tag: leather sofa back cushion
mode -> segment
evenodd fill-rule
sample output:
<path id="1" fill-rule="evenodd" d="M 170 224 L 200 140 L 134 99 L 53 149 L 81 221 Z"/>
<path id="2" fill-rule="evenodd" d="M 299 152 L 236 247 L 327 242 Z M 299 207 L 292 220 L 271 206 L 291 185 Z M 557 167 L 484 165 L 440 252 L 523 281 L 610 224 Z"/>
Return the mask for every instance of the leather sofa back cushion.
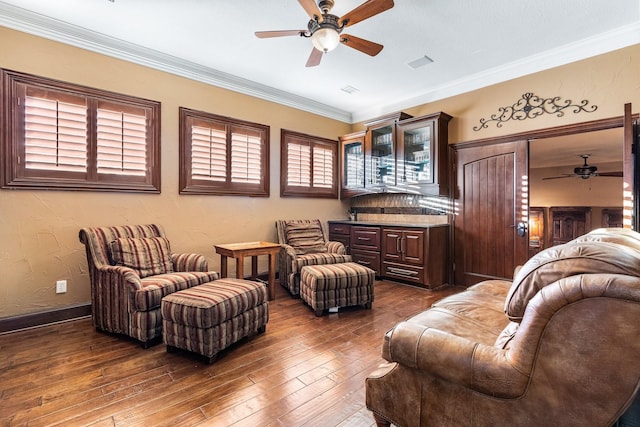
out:
<path id="1" fill-rule="evenodd" d="M 173 267 L 169 242 L 166 238 L 160 237 L 153 237 L 149 238 L 118 238 L 109 243 L 112 260 L 116 265 L 126 266 L 135 270 L 141 278 L 160 274 L 173 273 Z"/>
<path id="2" fill-rule="evenodd" d="M 626 274 L 640 277 L 640 252 L 627 246 L 614 243 L 600 242 L 570 242 L 566 244 L 551 247 L 538 253 L 524 264 L 515 276 L 505 302 L 505 312 L 510 320 L 516 322 L 521 321 L 529 301 L 542 288 L 562 278 L 579 274 L 598 273 Z"/>
<path id="3" fill-rule="evenodd" d="M 287 242 L 294 250 L 298 255 L 313 253 L 323 253 L 327 252 L 327 248 L 321 226 L 319 221 L 298 221 L 292 220 L 286 222 L 286 234 Z"/>
<path id="4" fill-rule="evenodd" d="M 579 242 L 598 241 L 621 244 L 635 249 L 640 251 L 640 242 L 638 233 L 629 229 L 619 228 L 599 228 L 601 229 L 596 229 L 571 241 L 572 242 Z"/>

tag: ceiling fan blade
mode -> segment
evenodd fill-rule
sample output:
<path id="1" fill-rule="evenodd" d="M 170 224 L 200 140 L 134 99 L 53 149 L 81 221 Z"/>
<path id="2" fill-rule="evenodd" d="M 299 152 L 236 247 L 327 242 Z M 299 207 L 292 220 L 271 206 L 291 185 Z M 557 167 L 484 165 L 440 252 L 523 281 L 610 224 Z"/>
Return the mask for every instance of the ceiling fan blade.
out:
<path id="1" fill-rule="evenodd" d="M 574 174 L 566 174 L 561 176 L 547 177 L 541 179 L 544 180 L 557 179 L 566 178 L 570 178 L 578 176 Z"/>
<path id="2" fill-rule="evenodd" d="M 623 177 L 623 172 L 621 171 L 614 171 L 610 172 L 599 172 L 595 174 L 595 176 L 606 177 Z"/>
<path id="3" fill-rule="evenodd" d="M 322 17 L 322 13 L 321 11 L 315 2 L 315 0 L 298 0 L 300 4 L 305 10 L 311 19 L 315 19 L 313 18 L 317 16 L 318 18 L 318 22 L 322 22 L 323 18 Z"/>
<path id="4" fill-rule="evenodd" d="M 274 37 L 291 36 L 304 34 L 307 30 L 279 30 L 275 31 L 258 31 L 254 34 L 259 38 L 269 38 Z"/>
<path id="5" fill-rule="evenodd" d="M 394 0 L 369 0 L 342 16 L 339 20 L 339 25 L 341 25 L 350 26 L 390 9 L 394 6 Z"/>
<path id="6" fill-rule="evenodd" d="M 319 50 L 314 47 L 310 55 L 306 64 L 306 67 L 312 67 L 316 66 L 320 64 L 322 58 L 323 52 Z"/>
<path id="7" fill-rule="evenodd" d="M 371 56 L 375 56 L 383 50 L 383 45 L 360 38 L 352 35 L 345 34 L 341 36 L 341 43 L 355 49 L 367 54 Z"/>

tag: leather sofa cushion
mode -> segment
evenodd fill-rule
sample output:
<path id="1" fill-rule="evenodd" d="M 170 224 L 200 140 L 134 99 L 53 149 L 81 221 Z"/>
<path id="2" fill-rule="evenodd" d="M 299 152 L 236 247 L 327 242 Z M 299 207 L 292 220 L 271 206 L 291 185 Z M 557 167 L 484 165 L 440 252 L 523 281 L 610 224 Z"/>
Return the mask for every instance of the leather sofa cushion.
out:
<path id="1" fill-rule="evenodd" d="M 172 273 L 173 267 L 169 242 L 166 238 L 160 237 L 150 237 L 146 238 L 118 238 L 110 242 L 111 257 L 115 265 L 119 265 L 131 268 L 142 278 L 154 275 Z"/>
<path id="2" fill-rule="evenodd" d="M 635 276 L 640 276 L 640 252 L 627 246 L 615 243 L 601 242 L 571 242 L 543 250 L 527 261 L 517 273 L 505 301 L 505 312 L 511 321 L 520 322 L 524 316 L 524 312 L 530 300 L 542 288 L 556 281 L 569 276 L 588 273 L 600 273 L 623 274 Z"/>

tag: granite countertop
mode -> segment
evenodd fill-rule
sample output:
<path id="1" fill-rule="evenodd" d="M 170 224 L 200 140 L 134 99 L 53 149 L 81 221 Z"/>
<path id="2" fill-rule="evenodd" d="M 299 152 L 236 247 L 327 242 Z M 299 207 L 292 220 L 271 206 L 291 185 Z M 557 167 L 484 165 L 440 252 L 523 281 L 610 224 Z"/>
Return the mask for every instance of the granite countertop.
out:
<path id="1" fill-rule="evenodd" d="M 368 226 L 378 226 L 401 227 L 424 228 L 444 227 L 448 227 L 450 224 L 435 224 L 413 223 L 392 222 L 382 221 L 364 221 L 344 219 L 337 219 L 335 220 L 329 220 L 328 223 L 341 224 Z"/>

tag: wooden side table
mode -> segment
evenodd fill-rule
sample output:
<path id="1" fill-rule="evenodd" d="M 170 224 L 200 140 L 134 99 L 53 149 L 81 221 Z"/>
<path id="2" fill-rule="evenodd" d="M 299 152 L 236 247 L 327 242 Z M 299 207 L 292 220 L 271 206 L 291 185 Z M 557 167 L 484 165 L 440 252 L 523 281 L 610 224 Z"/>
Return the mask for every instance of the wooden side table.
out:
<path id="1" fill-rule="evenodd" d="M 214 245 L 215 250 L 221 257 L 221 277 L 228 277 L 227 258 L 231 257 L 236 259 L 236 278 L 242 279 L 244 274 L 244 257 L 252 256 L 251 280 L 256 280 L 258 272 L 257 271 L 258 266 L 257 257 L 260 255 L 268 255 L 269 266 L 268 269 L 268 282 L 269 300 L 275 299 L 275 270 L 276 256 L 280 249 L 281 245 L 276 243 L 257 241 L 255 242 L 234 243 L 228 244 Z"/>

